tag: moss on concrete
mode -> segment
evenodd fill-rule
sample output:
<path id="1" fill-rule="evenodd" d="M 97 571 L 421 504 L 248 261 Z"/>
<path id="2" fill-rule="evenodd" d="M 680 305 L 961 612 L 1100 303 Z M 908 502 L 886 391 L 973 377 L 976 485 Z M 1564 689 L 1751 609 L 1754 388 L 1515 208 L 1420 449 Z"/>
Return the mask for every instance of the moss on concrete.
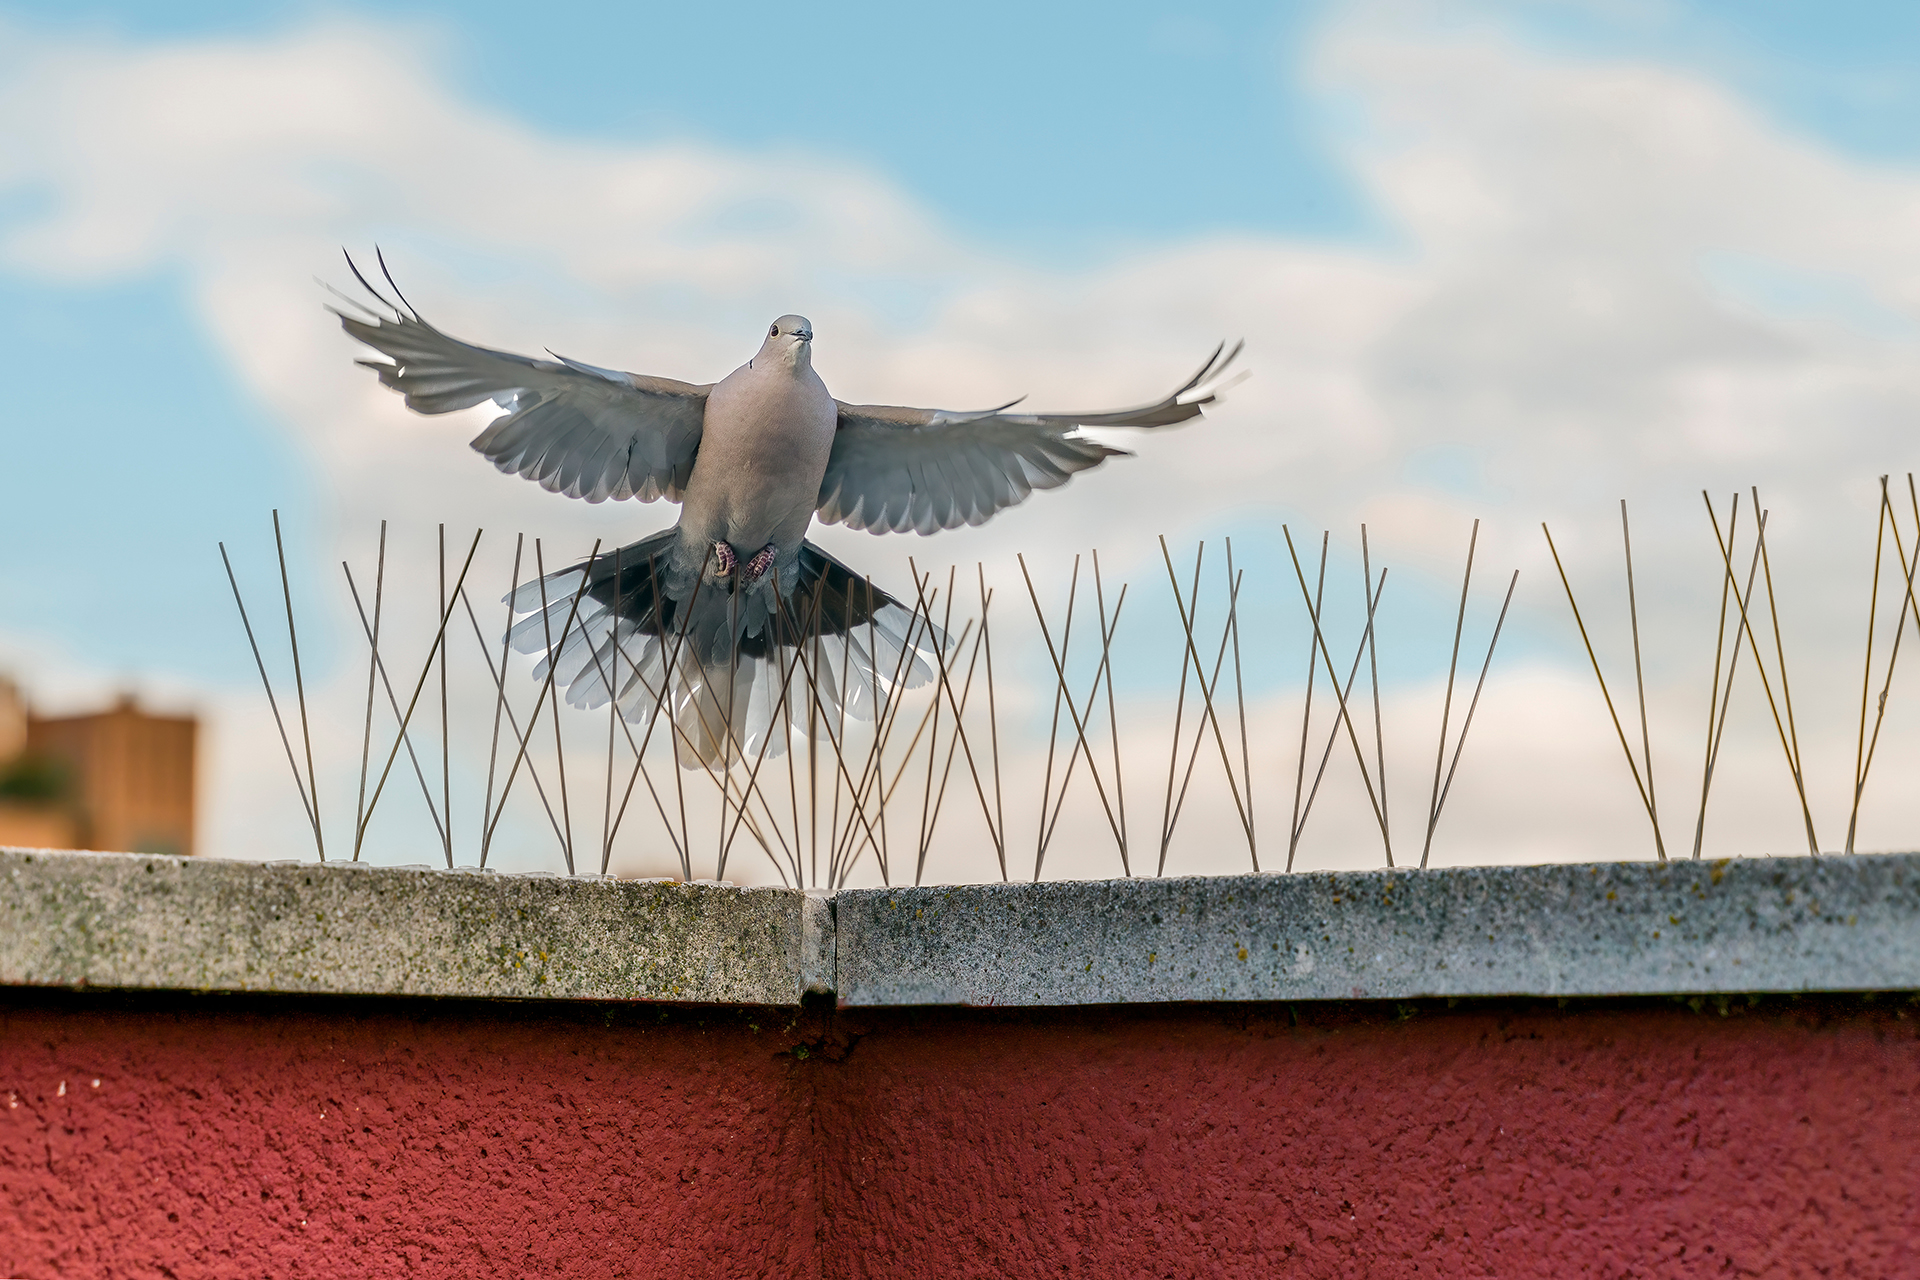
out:
<path id="1" fill-rule="evenodd" d="M 1920 854 L 1651 864 L 1624 863 L 1076 882 L 842 892 L 836 899 L 839 995 L 843 1004 L 1059 1005 L 1166 1001 L 1404 999 L 1433 996 L 1682 994 L 1763 991 L 1847 991 L 1920 987 Z"/>
<path id="2" fill-rule="evenodd" d="M 638 999 L 749 1004 L 796 1004 L 801 994 L 802 906 L 800 896 L 769 889 L 318 864 L 265 864 L 141 855 L 0 851 L 0 984 L 528 998 Z"/>

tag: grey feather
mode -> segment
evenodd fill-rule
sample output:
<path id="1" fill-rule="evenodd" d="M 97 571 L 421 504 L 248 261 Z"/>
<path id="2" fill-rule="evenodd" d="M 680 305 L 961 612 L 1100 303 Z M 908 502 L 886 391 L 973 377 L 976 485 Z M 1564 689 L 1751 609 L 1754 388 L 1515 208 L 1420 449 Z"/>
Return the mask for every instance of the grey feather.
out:
<path id="1" fill-rule="evenodd" d="M 347 332 L 393 362 L 361 361 L 389 387 L 403 393 L 409 407 L 426 415 L 454 412 L 493 398 L 505 411 L 472 441 L 472 446 L 503 471 L 537 481 L 548 490 L 597 503 L 612 497 L 680 500 L 700 445 L 708 386 L 605 369 L 566 359 L 537 360 L 452 339 L 416 315 L 397 312 L 367 320 L 342 313 L 340 319 Z"/>
<path id="2" fill-rule="evenodd" d="M 1191 378 L 1161 400 L 1129 409 L 1080 413 L 1024 414 L 1004 411 L 968 412 L 838 403 L 838 426 L 816 507 L 816 519 L 877 533 L 914 531 L 924 534 L 982 522 L 1039 489 L 1050 489 L 1122 452 L 1076 434 L 1082 426 L 1150 428 L 1177 424 L 1199 416 L 1216 395 L 1206 385 L 1217 381 L 1241 350 L 1221 345 Z"/>

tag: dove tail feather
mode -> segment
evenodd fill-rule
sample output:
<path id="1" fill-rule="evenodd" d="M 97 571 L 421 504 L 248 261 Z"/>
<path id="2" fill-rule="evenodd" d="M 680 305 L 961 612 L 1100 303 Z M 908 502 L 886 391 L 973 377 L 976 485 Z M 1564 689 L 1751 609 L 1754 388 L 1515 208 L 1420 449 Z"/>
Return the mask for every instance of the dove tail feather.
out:
<path id="1" fill-rule="evenodd" d="M 679 551 L 678 529 L 669 530 L 523 585 L 510 598 L 518 618 L 508 633 L 513 650 L 538 657 L 533 674 L 539 682 L 551 676 L 570 706 L 592 710 L 616 701 L 629 722 L 647 721 L 657 710 L 672 722 L 676 758 L 684 768 L 720 768 L 785 751 L 785 723 L 801 736 L 845 718 L 877 724 L 897 691 L 925 686 L 934 676 L 934 656 L 953 644 L 940 628 L 809 542 L 801 544 L 791 586 L 771 575 L 741 591 L 725 580 L 701 582 Z"/>

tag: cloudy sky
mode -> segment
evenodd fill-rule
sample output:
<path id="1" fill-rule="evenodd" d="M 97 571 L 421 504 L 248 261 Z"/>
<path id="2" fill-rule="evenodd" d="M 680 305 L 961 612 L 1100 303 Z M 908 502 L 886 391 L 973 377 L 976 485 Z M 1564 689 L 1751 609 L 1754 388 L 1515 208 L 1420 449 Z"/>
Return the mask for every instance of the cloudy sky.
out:
<path id="1" fill-rule="evenodd" d="M 1647 827 L 1539 530 L 1552 525 L 1617 692 L 1632 681 L 1618 549 L 1620 499 L 1633 509 L 1653 739 L 1664 795 L 1698 794 L 1720 561 L 1699 495 L 1760 487 L 1819 842 L 1841 844 L 1850 801 L 1878 484 L 1915 466 L 1920 382 L 1920 16 L 1899 4 L 1455 3 L 980 5 L 588 5 L 327 4 L 0 2 L 0 325 L 12 367 L 0 527 L 0 659 L 48 708 L 81 708 L 121 687 L 208 715 L 206 847 L 227 856 L 297 856 L 301 824 L 214 548 L 226 539 L 249 587 L 272 604 L 270 508 L 286 520 L 313 684 L 339 701 L 364 674 L 334 573 L 388 518 L 396 545 L 425 555 L 435 526 L 538 534 L 575 556 L 596 536 L 627 541 L 669 520 L 665 509 L 571 504 L 496 474 L 463 445 L 486 418 L 415 419 L 358 368 L 314 281 L 349 284 L 339 251 L 381 245 L 412 300 L 442 328 L 486 344 L 707 381 L 744 360 L 770 316 L 800 310 L 816 322 L 816 366 L 842 399 L 967 407 L 1027 394 L 1036 408 L 1123 404 L 1162 393 L 1223 337 L 1244 337 L 1250 377 L 1205 424 L 1127 443 L 1140 453 L 993 522 L 931 541 L 826 532 L 821 542 L 887 581 L 949 561 L 1004 574 L 1020 550 L 1057 591 L 1081 549 L 1167 604 L 1155 534 L 1182 548 L 1229 534 L 1247 567 L 1256 769 L 1290 785 L 1304 652 L 1282 532 L 1333 531 L 1335 573 L 1358 577 L 1358 526 L 1398 578 L 1381 610 L 1383 675 L 1409 815 L 1420 813 L 1457 579 L 1471 521 L 1483 519 L 1472 634 L 1483 635 L 1508 570 L 1522 582 L 1448 823 L 1448 859 L 1648 856 Z M 1800 811 L 1764 698 L 1748 687 L 1735 700 L 1709 853 L 1804 850 Z M 1912 847 L 1920 801 L 1905 799 L 1920 732 L 1896 679 L 1861 847 Z M 1377 861 L 1352 792 L 1325 824 L 1317 865 Z M 1179 667 L 1128 666 L 1132 694 L 1163 698 Z M 356 756 L 351 723 L 319 743 L 323 758 Z M 1667 842 L 1690 846 L 1694 811 L 1679 804 Z"/>

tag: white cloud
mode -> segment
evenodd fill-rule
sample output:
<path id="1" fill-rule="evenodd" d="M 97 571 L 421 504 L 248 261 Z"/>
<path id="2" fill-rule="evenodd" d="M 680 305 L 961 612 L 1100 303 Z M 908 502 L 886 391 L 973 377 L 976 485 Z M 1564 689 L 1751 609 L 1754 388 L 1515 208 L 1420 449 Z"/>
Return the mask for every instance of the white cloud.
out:
<path id="1" fill-rule="evenodd" d="M 964 240 L 878 175 L 830 157 L 576 143 L 476 107 L 405 31 L 334 24 L 279 38 L 159 46 L 26 42 L 0 95 L 0 184 L 38 193 L 45 208 L 11 223 L 0 252 L 15 271 L 76 280 L 178 265 L 237 380 L 284 423 L 323 479 L 334 548 L 354 547 L 383 515 L 415 543 L 431 523 L 540 531 L 565 548 L 649 532 L 672 511 L 570 504 L 498 475 L 460 446 L 477 424 L 415 419 L 359 369 L 308 277 L 343 280 L 336 247 L 383 241 L 409 294 L 436 322 L 475 341 L 708 380 L 742 360 L 765 317 L 800 308 L 817 321 L 820 369 L 842 398 L 973 406 L 1027 390 L 1040 407 L 1145 399 L 1185 373 L 1217 336 L 1245 334 L 1254 375 L 1206 425 L 1131 442 L 1142 453 L 976 530 L 925 542 L 824 531 L 824 544 L 889 581 L 904 578 L 903 559 L 1005 562 L 1020 548 L 1059 581 L 1070 549 L 1098 545 L 1152 589 L 1154 534 L 1372 524 L 1378 557 L 1416 574 L 1452 575 L 1469 519 L 1483 515 L 1483 564 L 1524 568 L 1518 627 L 1570 640 L 1537 522 L 1550 519 L 1594 612 L 1620 632 L 1613 502 L 1634 501 L 1644 609 L 1663 728 L 1699 693 L 1717 569 L 1695 493 L 1758 484 L 1778 509 L 1772 529 L 1796 673 L 1823 759 L 1848 756 L 1847 694 L 1864 600 L 1874 475 L 1914 465 L 1911 424 L 1920 405 L 1920 174 L 1857 162 L 1784 131 L 1716 84 L 1660 66 L 1550 58 L 1487 28 L 1448 36 L 1363 9 L 1326 33 L 1310 70 L 1323 91 L 1360 108 L 1339 146 L 1378 203 L 1389 244 L 1342 248 L 1253 235 L 1141 247 L 1088 270 L 1058 271 Z M 1490 693 L 1449 833 L 1471 830 L 1486 856 L 1590 856 L 1642 847 L 1610 726 L 1578 668 L 1510 670 Z M 219 849 L 250 852 L 288 824 L 266 748 L 219 755 Z M 1738 838 L 1791 848 L 1793 831 L 1747 825 Z M 1410 717 L 1437 693 L 1425 685 L 1397 694 Z M 1288 732 L 1273 727 L 1263 751 L 1281 771 Z M 1768 724 L 1755 724 L 1753 768 L 1763 778 Z M 1808 305 L 1779 281 L 1823 281 Z M 1846 779 L 1826 769 L 1823 795 L 1845 795 Z M 1524 807 L 1488 789 L 1510 780 Z"/>

